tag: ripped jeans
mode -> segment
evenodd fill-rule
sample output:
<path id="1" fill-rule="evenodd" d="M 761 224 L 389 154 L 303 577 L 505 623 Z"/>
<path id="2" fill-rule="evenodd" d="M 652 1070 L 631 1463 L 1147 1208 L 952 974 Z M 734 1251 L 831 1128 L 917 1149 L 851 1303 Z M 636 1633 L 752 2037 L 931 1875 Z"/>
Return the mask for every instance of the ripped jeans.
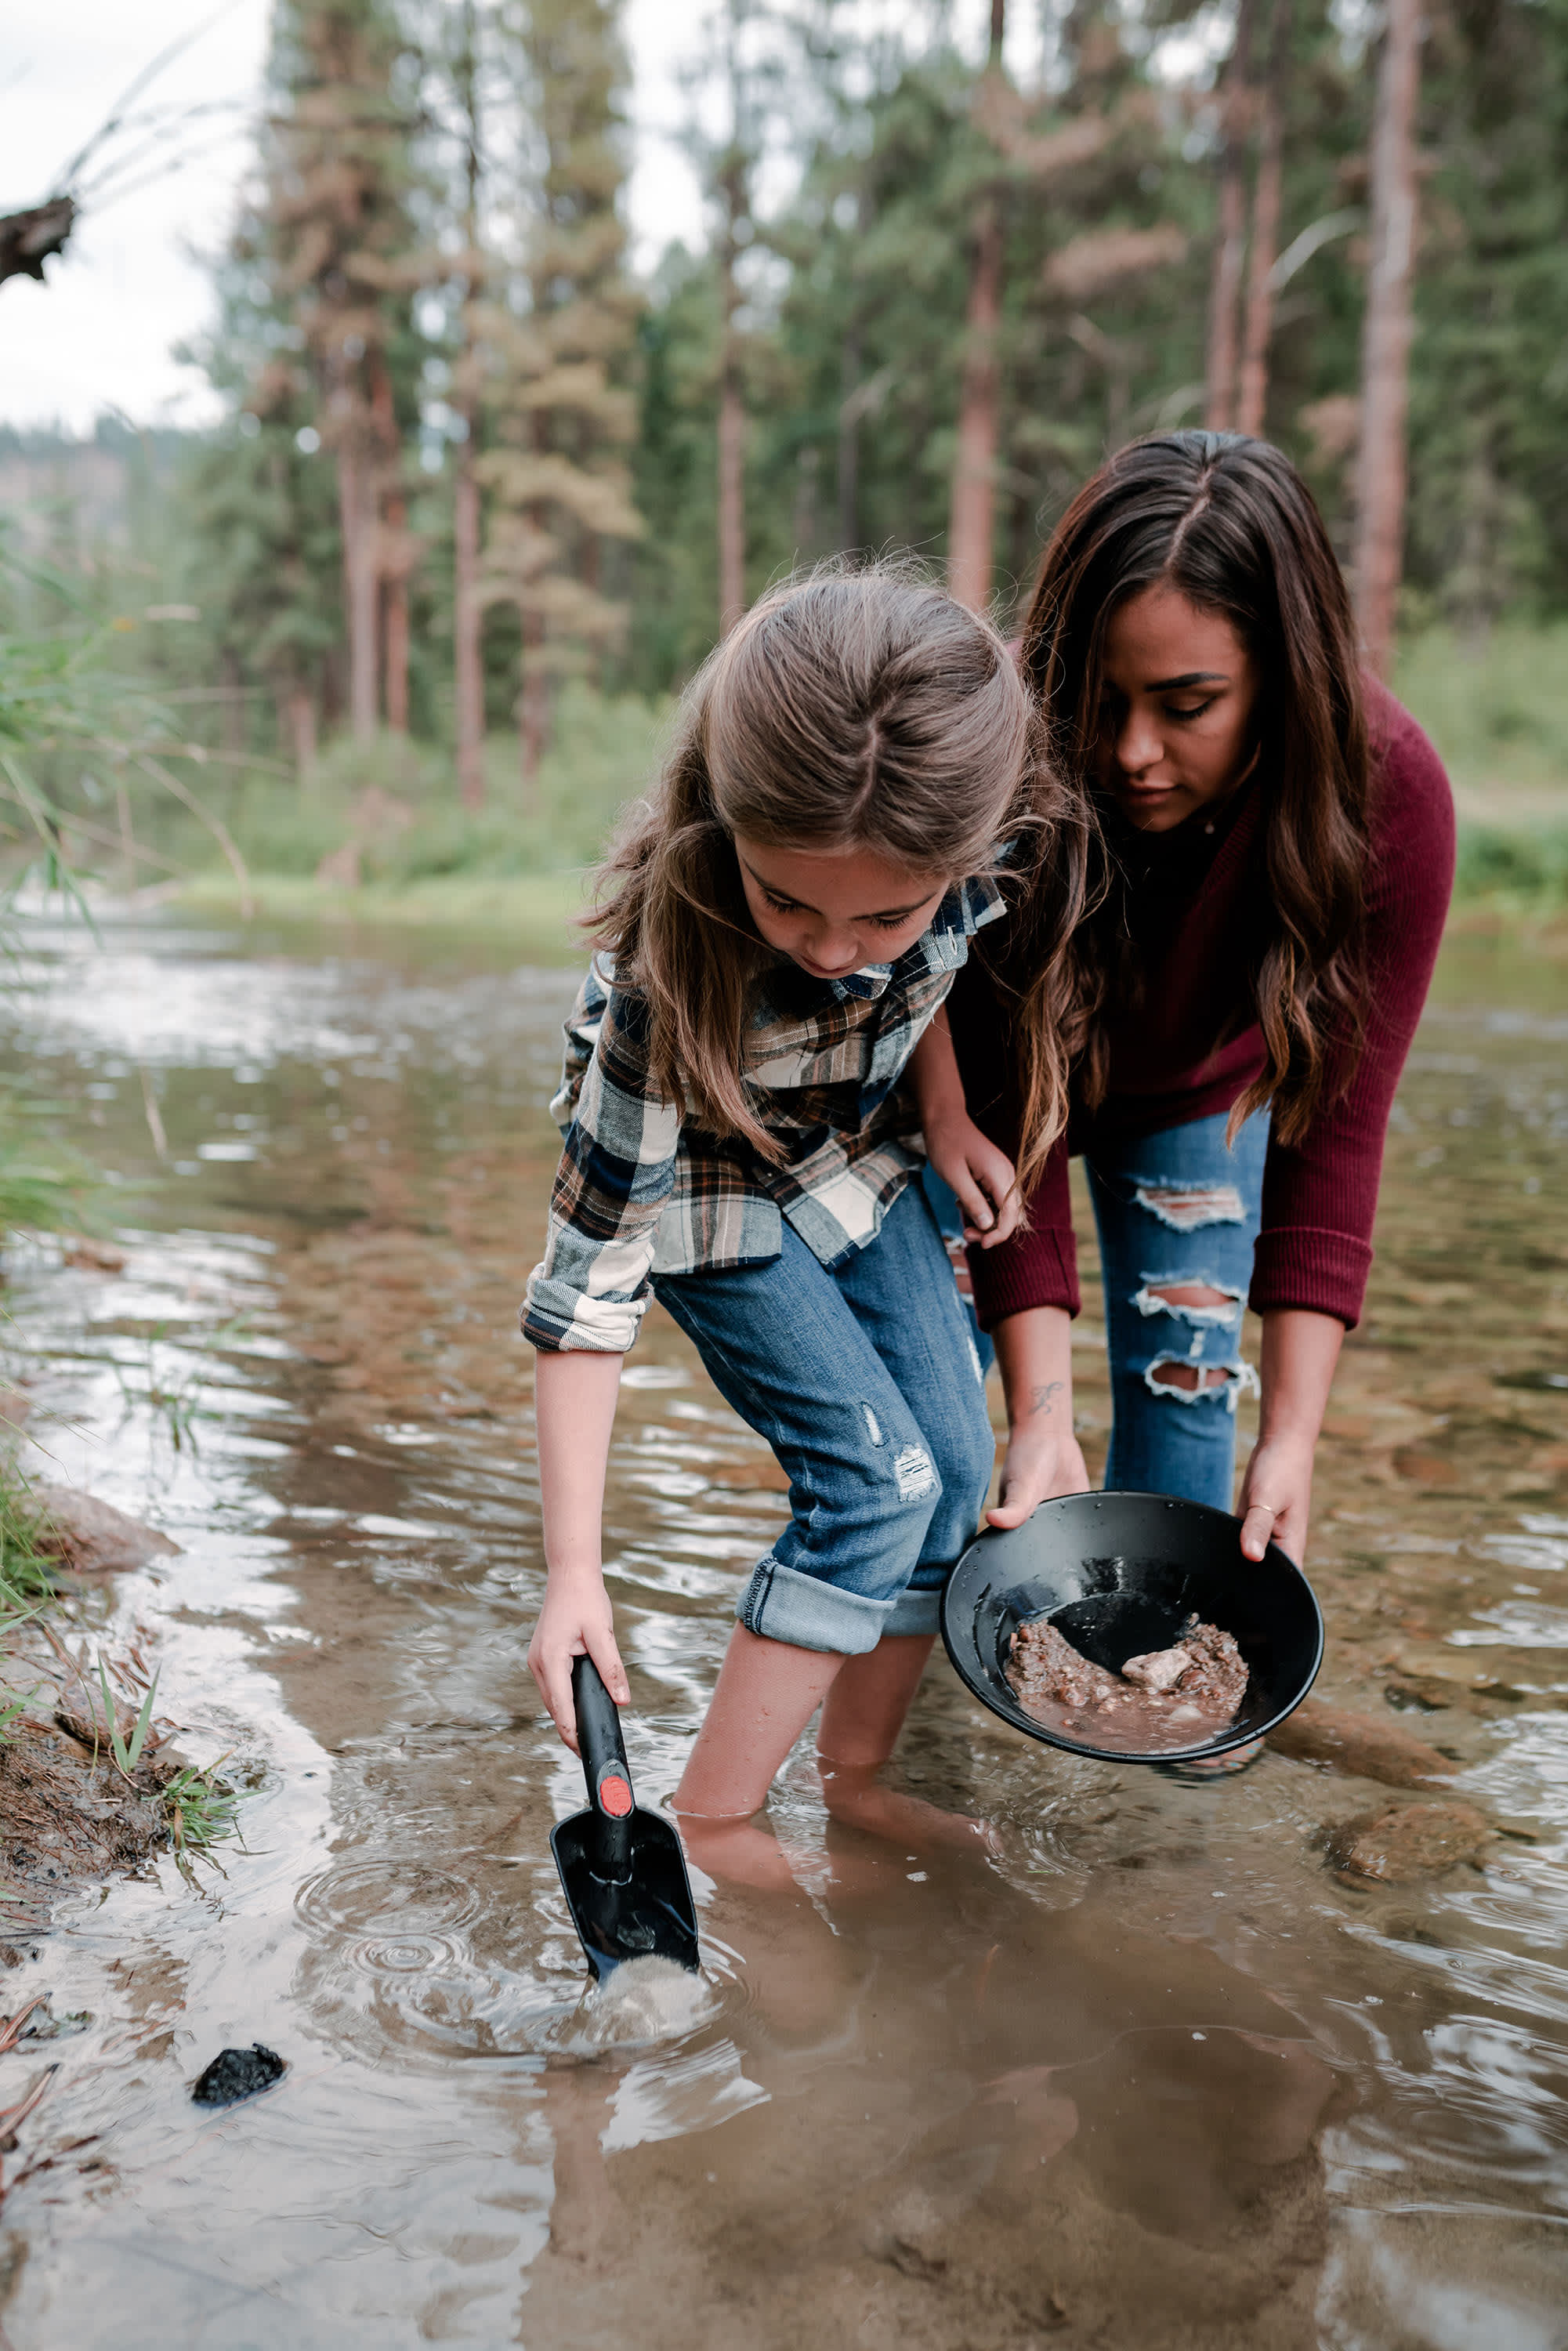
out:
<path id="1" fill-rule="evenodd" d="M 753 1571 L 737 1604 L 737 1619 L 754 1634 L 824 1653 L 866 1654 L 887 1634 L 935 1633 L 942 1586 L 977 1531 L 995 1459 L 982 1369 L 937 1226 L 918 1182 L 909 1184 L 887 1211 L 875 1238 L 827 1269 L 785 1221 L 779 1256 L 755 1265 L 653 1278 L 656 1297 L 694 1343 L 715 1384 L 748 1426 L 768 1442 L 789 1479 L 790 1520 Z"/>
<path id="2" fill-rule="evenodd" d="M 1247 1120 L 1231 1152 L 1226 1145 L 1227 1114 L 1219 1113 L 1124 1144 L 1085 1162 L 1097 1223 L 1103 1274 L 1113 1414 L 1105 1488 L 1175 1495 L 1231 1510 L 1235 1475 L 1235 1413 L 1241 1395 L 1257 1389 L 1256 1373 L 1239 1355 L 1240 1325 L 1260 1216 L 1262 1176 L 1270 1129 L 1266 1113 Z M 928 1167 L 925 1186 L 945 1235 L 958 1236 L 962 1224 L 953 1193 Z M 982 1338 L 982 1355 L 988 1366 L 992 1351 Z"/>
<path id="3" fill-rule="evenodd" d="M 1106 1488 L 1166 1493 L 1231 1510 L 1235 1473 L 1235 1415 L 1240 1395 L 1257 1387 L 1256 1373 L 1239 1355 L 1240 1326 L 1260 1217 L 1262 1176 L 1270 1128 L 1266 1114 L 1245 1123 L 1231 1151 L 1226 1147 L 1227 1114 L 1221 1113 L 1124 1144 L 1086 1162 L 1102 1254 L 1113 1411 L 1113 1432 L 1105 1476 Z"/>

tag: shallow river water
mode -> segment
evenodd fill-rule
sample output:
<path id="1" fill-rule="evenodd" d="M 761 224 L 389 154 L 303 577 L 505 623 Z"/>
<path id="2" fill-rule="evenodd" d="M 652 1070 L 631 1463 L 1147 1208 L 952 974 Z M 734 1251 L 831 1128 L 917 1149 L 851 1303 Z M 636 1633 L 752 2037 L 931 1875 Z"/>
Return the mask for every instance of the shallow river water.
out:
<path id="1" fill-rule="evenodd" d="M 8 1033 L 122 1197 L 120 1275 L 14 1253 L 6 1347 L 52 1468 L 168 1531 L 182 1552 L 75 1604 L 95 1646 L 144 1636 L 183 1749 L 245 1781 L 244 1840 L 190 1887 L 173 1867 L 68 1896 L 4 1980 L 8 2011 L 37 1993 L 91 2022 L 48 2049 L 60 2070 L 5 2162 L 0 2319 L 12 2351 L 96 2345 L 389 2351 L 419 2345 L 988 2351 L 1051 2346 L 1562 2351 L 1568 2320 L 1568 968 L 1452 951 L 1397 1105 L 1369 1318 L 1350 1344 L 1324 1441 L 1311 1566 L 1330 1622 L 1322 1695 L 1420 1733 L 1462 1766 L 1454 1789 L 1497 1826 L 1485 1864 L 1412 1885 L 1349 1884 L 1324 1849 L 1334 1823 L 1394 1801 L 1388 1790 L 1272 1754 L 1241 1780 L 1207 1788 L 1071 1759 L 1014 1737 L 933 1660 L 891 1780 L 915 1804 L 892 1837 L 830 1823 L 807 1746 L 775 1792 L 783 1889 L 697 1884 L 705 1983 L 594 2005 L 546 1844 L 581 1782 L 541 1716 L 522 1660 L 542 1581 L 528 1354 L 514 1328 L 555 1153 L 547 1109 L 572 977 L 428 947 L 360 954 L 147 927 L 113 929 L 96 951 L 42 935 Z M 727 1638 L 737 1583 L 779 1522 L 778 1473 L 656 1311 L 628 1368 L 607 1505 L 612 1588 L 636 1700 L 628 1741 L 645 1802 L 672 1787 Z M 193 2106 L 188 2086 L 218 2048 L 259 2039 L 288 2062 L 277 2090 L 224 2113 Z M 1106 1397 L 1091 1296 L 1076 1356 L 1086 1448 L 1103 1451 Z M 0 2057 L 0 2105 L 21 2098 L 42 2064 L 32 2043 Z M 961 1815 L 993 1825 L 993 1854 L 955 1831 Z"/>

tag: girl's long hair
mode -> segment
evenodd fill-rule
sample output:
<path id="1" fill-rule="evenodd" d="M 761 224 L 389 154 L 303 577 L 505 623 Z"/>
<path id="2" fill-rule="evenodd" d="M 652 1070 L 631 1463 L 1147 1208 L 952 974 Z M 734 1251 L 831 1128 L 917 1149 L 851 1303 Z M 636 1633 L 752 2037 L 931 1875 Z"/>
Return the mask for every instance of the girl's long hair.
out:
<path id="1" fill-rule="evenodd" d="M 1262 886 L 1253 900 L 1242 945 L 1267 1057 L 1264 1071 L 1233 1107 L 1230 1133 L 1252 1112 L 1270 1105 L 1275 1132 L 1288 1144 L 1301 1139 L 1317 1109 L 1347 1083 L 1360 1049 L 1364 1003 L 1364 932 L 1370 763 L 1354 625 L 1344 581 L 1312 496 L 1286 455 L 1268 443 L 1242 435 L 1188 431 L 1143 439 L 1116 453 L 1078 494 L 1048 546 L 1024 632 L 1021 658 L 1043 714 L 1045 758 L 1097 799 L 1104 643 L 1111 616 L 1134 595 L 1167 585 L 1202 611 L 1224 616 L 1249 648 L 1258 670 L 1256 789 L 1262 793 Z M 1144 976 L 1115 862 L 1102 850 L 1103 871 L 1070 955 L 1066 994 L 1078 1027 L 1077 1088 L 1090 1108 L 1105 1097 L 1110 1053 L 1104 1016 L 1135 1008 Z M 1025 1007 L 1036 1023 L 1044 1017 L 1032 975 Z"/>
<path id="2" fill-rule="evenodd" d="M 1089 825 L 1080 801 L 1040 757 L 1040 727 L 1026 687 L 998 632 L 904 564 L 821 570 L 767 593 L 709 657 L 683 698 L 672 747 L 653 794 L 633 806 L 601 875 L 591 935 L 614 956 L 617 986 L 636 992 L 646 1010 L 652 1080 L 691 1123 L 775 1159 L 779 1155 L 744 1085 L 746 1024 L 759 974 L 778 957 L 758 935 L 747 909 L 735 845 L 737 833 L 769 846 L 817 852 L 870 851 L 912 872 L 959 879 L 994 872 L 1008 893 L 1031 897 L 1031 929 L 1059 964 L 1081 909 Z M 1038 1120 L 1052 1137 L 1064 1123 L 1067 1059 L 1053 1025 L 1039 1049 Z"/>

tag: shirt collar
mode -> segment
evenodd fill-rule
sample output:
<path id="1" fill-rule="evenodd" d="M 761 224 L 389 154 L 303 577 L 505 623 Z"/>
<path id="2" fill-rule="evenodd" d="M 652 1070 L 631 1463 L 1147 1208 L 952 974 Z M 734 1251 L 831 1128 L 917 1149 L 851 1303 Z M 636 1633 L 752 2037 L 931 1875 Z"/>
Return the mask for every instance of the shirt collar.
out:
<path id="1" fill-rule="evenodd" d="M 956 970 L 967 961 L 968 941 L 979 928 L 1006 914 L 1006 904 L 999 887 L 989 875 L 967 878 L 946 893 L 930 924 L 915 943 L 894 962 L 873 964 L 827 984 L 838 1001 L 872 1000 L 884 993 L 895 975 L 912 979 L 925 973 Z"/>

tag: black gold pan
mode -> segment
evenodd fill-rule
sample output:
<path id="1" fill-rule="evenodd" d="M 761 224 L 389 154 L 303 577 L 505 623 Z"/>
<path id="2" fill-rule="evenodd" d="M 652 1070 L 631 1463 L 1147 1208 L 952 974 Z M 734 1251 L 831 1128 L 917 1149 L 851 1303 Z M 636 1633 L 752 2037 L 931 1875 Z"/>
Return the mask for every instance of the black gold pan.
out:
<path id="1" fill-rule="evenodd" d="M 944 1595 L 941 1629 L 948 1654 L 962 1680 L 990 1709 L 1025 1735 L 1077 1754 L 1125 1762 L 1189 1763 L 1244 1746 L 1280 1724 L 1308 1694 L 1322 1660 L 1323 1627 L 1318 1603 L 1303 1573 L 1274 1544 L 1257 1563 L 1240 1554 L 1240 1520 L 1212 1508 L 1164 1496 L 1113 1491 L 1065 1497 L 1043 1503 L 1019 1529 L 985 1531 L 960 1559 Z M 1222 1730 L 1188 1747 L 1149 1753 L 1112 1752 L 1065 1735 L 1023 1709 L 1005 1677 L 1011 1636 L 1019 1621 L 1044 1616 L 1078 1651 L 1096 1664 L 1118 1672 L 1129 1657 L 1171 1646 L 1194 1614 L 1232 1634 L 1249 1669 L 1247 1697 L 1239 1712 Z"/>

